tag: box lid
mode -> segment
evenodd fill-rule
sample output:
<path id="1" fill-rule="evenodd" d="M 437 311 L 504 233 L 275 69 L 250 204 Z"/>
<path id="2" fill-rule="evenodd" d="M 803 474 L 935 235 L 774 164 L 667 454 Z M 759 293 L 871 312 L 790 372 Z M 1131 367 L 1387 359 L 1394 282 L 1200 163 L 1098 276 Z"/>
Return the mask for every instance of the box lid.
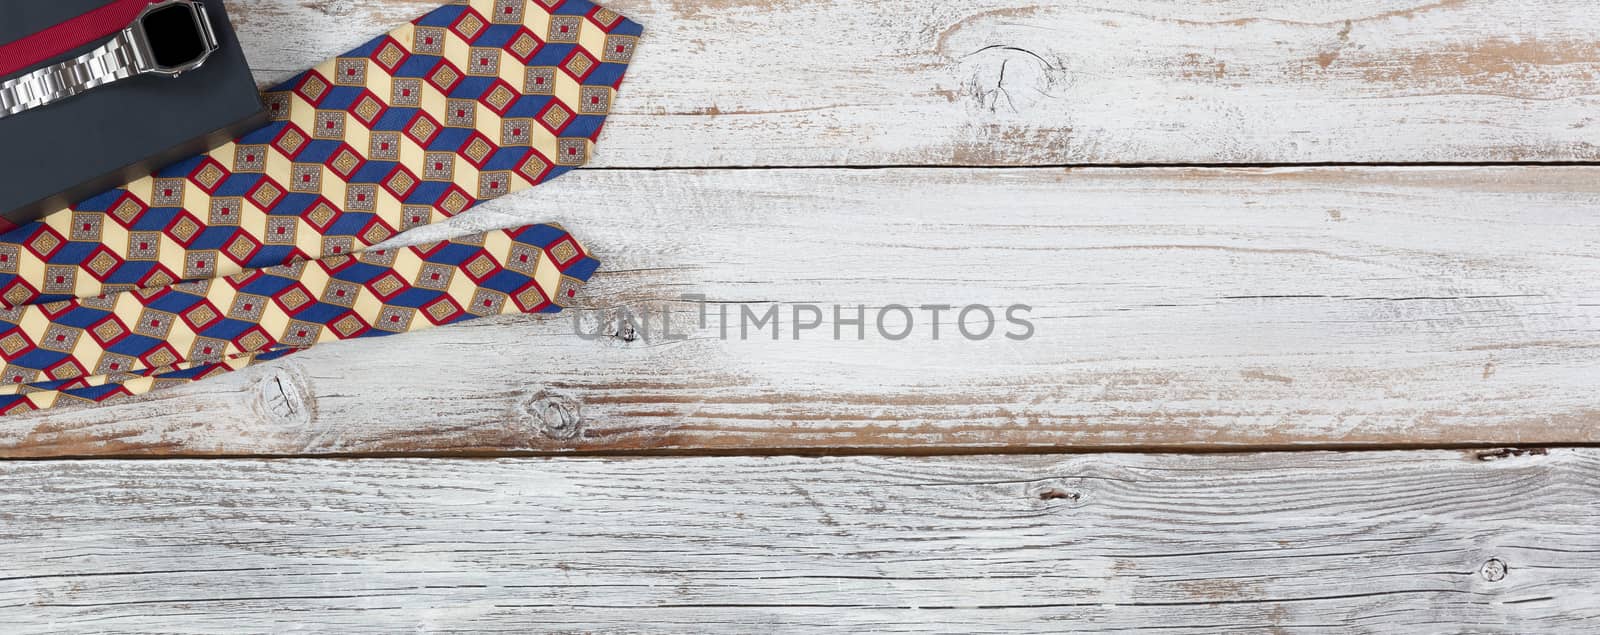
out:
<path id="1" fill-rule="evenodd" d="M 0 119 L 0 218 L 19 224 L 149 173 L 166 164 L 206 150 L 265 123 L 265 114 L 256 87 L 221 0 L 204 0 L 221 48 L 200 68 L 175 78 L 148 75 L 126 79 L 51 105 Z M 107 0 L 52 0 L 48 2 L 0 2 L 0 42 L 14 41 L 107 4 Z M 50 60 L 51 64 L 78 56 L 104 43 L 104 39 Z"/>

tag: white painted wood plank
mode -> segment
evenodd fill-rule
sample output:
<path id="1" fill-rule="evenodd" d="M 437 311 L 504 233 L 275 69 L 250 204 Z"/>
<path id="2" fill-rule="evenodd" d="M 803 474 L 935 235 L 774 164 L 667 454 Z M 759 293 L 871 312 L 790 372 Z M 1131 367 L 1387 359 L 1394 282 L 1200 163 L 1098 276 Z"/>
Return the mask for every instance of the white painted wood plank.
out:
<path id="1" fill-rule="evenodd" d="M 1588 3 L 1565 0 L 1222 0 L 1200 3 L 1159 0 L 805 0 L 612 0 L 606 4 L 642 22 L 648 30 L 595 163 L 609 167 L 934 164 L 993 165 L 1158 162 L 1285 162 L 1594 160 L 1599 157 L 1600 51 L 1592 43 L 1600 22 Z M 280 80 L 437 6 L 440 0 L 230 0 L 241 38 L 262 82 Z"/>
<path id="2" fill-rule="evenodd" d="M 1144 629 L 1175 632 L 1593 632 L 1600 624 L 1599 455 L 1594 451 L 1285 453 L 1258 455 L 1113 455 L 916 458 L 730 458 L 591 460 L 134 461 L 0 463 L 5 565 L 0 575 L 0 620 L 11 634 L 68 630 L 219 632 L 308 630 L 349 632 L 454 631 L 844 632 L 879 631 L 1001 632 Z"/>
<path id="3" fill-rule="evenodd" d="M 583 171 L 456 219 L 454 231 L 552 220 L 572 228 L 605 263 L 587 294 L 586 330 L 619 307 L 672 310 L 680 342 L 650 331 L 592 341 L 577 337 L 571 318 L 510 317 L 399 337 L 325 346 L 261 368 L 120 404 L 0 418 L 0 454 L 11 456 L 537 451 L 1001 448 L 1549 443 L 1600 442 L 1595 396 L 1600 385 L 1600 215 L 1600 170 L 1587 168 L 1482 168 L 1210 170 L 1038 169 Z M 868 315 L 889 304 L 1031 305 L 1036 334 L 1028 341 L 963 339 L 946 320 L 937 342 L 923 312 L 911 338 L 888 341 L 869 323 L 865 340 L 833 341 L 833 317 L 794 341 L 789 320 L 795 303 L 870 307 Z M 754 332 L 741 341 L 737 321 L 723 340 L 715 311 L 703 330 L 683 293 L 763 313 L 776 303 L 783 312 L 782 340 Z"/>

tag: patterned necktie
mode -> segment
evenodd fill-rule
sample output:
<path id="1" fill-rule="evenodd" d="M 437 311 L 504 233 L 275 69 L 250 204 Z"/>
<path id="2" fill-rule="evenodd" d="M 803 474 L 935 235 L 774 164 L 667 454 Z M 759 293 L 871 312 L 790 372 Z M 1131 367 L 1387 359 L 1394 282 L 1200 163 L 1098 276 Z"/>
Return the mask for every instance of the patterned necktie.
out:
<path id="1" fill-rule="evenodd" d="M 567 232 L 551 224 L 493 231 L 443 243 L 396 249 L 368 249 L 400 232 L 453 216 L 478 203 L 541 183 L 587 162 L 642 30 L 636 23 L 584 0 L 458 0 L 263 93 L 273 122 L 204 155 L 181 162 L 0 236 L 0 414 L 143 393 L 274 359 L 320 342 L 393 334 L 502 313 L 560 311 L 599 265 Z"/>

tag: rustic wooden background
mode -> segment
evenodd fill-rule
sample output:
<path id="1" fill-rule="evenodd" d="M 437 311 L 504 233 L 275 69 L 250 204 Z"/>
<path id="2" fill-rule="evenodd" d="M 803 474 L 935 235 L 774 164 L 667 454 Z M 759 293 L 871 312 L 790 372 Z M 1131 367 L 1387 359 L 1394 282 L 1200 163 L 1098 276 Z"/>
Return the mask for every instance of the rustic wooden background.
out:
<path id="1" fill-rule="evenodd" d="M 389 340 L 331 345 L 227 377 L 120 403 L 0 419 L 0 618 L 9 631 L 415 630 L 777 632 L 1110 630 L 1594 632 L 1600 625 L 1600 380 L 1600 39 L 1591 5 L 1562 0 L 612 0 L 648 30 L 592 167 L 405 239 L 418 241 L 538 220 L 563 222 L 606 262 L 578 314 L 593 328 L 623 308 L 656 310 L 692 326 L 697 293 L 717 306 L 947 304 L 1032 305 L 1036 336 L 1024 342 L 953 337 L 831 341 L 831 319 L 803 339 L 719 339 L 715 324 L 680 342 L 614 323 L 597 340 L 575 337 L 572 318 L 503 317 Z M 278 81 L 428 10 L 440 0 L 230 0 L 232 15 L 262 84 Z"/>

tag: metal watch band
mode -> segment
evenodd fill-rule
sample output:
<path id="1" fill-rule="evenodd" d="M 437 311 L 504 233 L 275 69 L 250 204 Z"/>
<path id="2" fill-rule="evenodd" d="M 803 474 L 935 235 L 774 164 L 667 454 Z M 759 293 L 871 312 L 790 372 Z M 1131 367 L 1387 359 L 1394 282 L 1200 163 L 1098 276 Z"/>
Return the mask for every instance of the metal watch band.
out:
<path id="1" fill-rule="evenodd" d="M 130 31 L 124 30 L 99 47 L 76 58 L 42 68 L 0 83 L 0 119 L 77 95 L 94 88 L 141 73 L 136 51 Z"/>

